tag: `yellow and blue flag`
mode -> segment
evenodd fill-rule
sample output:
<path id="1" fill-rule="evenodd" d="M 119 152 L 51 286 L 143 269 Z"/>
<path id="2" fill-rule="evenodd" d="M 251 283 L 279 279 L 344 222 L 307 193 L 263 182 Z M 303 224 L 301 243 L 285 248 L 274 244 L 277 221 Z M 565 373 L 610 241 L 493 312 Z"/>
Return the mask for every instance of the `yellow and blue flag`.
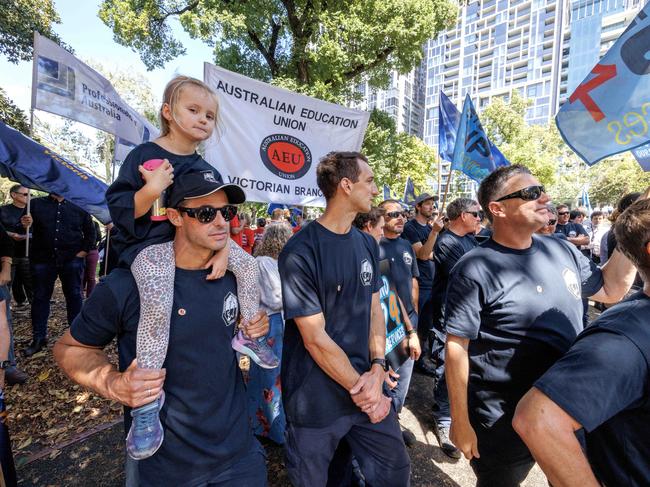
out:
<path id="1" fill-rule="evenodd" d="M 414 184 L 409 176 L 406 181 L 403 199 L 402 198 L 403 203 L 409 206 L 414 206 L 416 198 L 415 188 Z"/>
<path id="2" fill-rule="evenodd" d="M 468 94 L 465 99 L 456 137 L 451 169 L 461 171 L 475 181 L 480 182 L 499 166 L 510 165 L 503 155 L 488 139 Z"/>
<path id="3" fill-rule="evenodd" d="M 6 177 L 28 188 L 59 195 L 94 216 L 101 222 L 106 224 L 111 222 L 105 195 L 107 188 L 106 184 L 72 162 L 60 156 L 14 129 L 0 121 L 0 176 Z"/>
<path id="4" fill-rule="evenodd" d="M 555 117 L 556 124 L 565 141 L 587 164 L 591 165 L 608 156 L 637 148 L 650 142 L 650 59 L 647 54 L 650 44 L 650 2 L 644 7 L 615 43 L 570 96 Z"/>

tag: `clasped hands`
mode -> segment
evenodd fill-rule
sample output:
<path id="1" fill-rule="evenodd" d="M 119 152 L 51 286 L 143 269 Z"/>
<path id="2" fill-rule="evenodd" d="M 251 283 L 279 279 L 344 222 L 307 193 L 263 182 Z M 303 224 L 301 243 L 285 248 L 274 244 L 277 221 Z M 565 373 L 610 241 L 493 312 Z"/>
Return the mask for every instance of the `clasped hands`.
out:
<path id="1" fill-rule="evenodd" d="M 369 416 L 371 423 L 377 423 L 382 421 L 389 413 L 392 400 L 384 395 L 382 391 L 382 387 L 385 376 L 384 370 L 377 366 L 373 366 L 370 370 L 361 375 L 356 383 L 349 391 L 352 398 L 356 406 Z"/>

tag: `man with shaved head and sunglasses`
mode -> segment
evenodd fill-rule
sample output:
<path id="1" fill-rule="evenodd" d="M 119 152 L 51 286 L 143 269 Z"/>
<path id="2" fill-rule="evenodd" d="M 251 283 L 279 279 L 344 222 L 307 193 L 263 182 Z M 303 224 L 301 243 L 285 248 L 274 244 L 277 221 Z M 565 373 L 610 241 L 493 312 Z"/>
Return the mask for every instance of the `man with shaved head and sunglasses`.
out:
<path id="1" fill-rule="evenodd" d="M 162 369 L 139 368 L 135 359 L 140 303 L 135 281 L 130 269 L 117 268 L 97 286 L 68 330 L 54 348 L 55 359 L 68 376 L 102 396 L 125 405 L 125 428 L 129 429 L 130 419 L 129 410 L 151 402 L 152 398 L 162 397 L 160 418 L 165 430 L 164 441 L 155 454 L 139 461 L 127 460 L 127 486 L 192 485 L 266 485 L 266 470 L 263 450 L 253 436 L 248 420 L 245 388 L 231 339 L 240 314 L 235 276 L 229 271 L 220 279 L 207 280 L 210 269 L 206 267 L 212 256 L 227 245 L 229 237 L 229 223 L 237 213 L 237 204 L 245 202 L 245 194 L 239 186 L 224 183 L 218 175 L 207 176 L 201 171 L 177 176 L 169 191 L 167 215 L 175 230 L 174 239 L 175 269 L 173 305 L 166 358 Z M 245 326 L 246 333 L 253 339 L 268 333 L 268 317 L 262 312 Z M 112 365 L 103 349 L 117 336 L 119 366 Z"/>
<path id="2" fill-rule="evenodd" d="M 582 295 L 605 302 L 617 302 L 625 295 L 635 277 L 634 265 L 618 251 L 601 270 L 569 242 L 534 234 L 540 227 L 548 223 L 547 195 L 537 179 L 523 165 L 500 167 L 482 181 L 477 197 L 493 226 L 493 235 L 489 240 L 464 255 L 451 272 L 445 307 L 446 345 L 446 375 L 451 407 L 451 439 L 469 460 L 477 478 L 477 486 L 519 486 L 534 464 L 534 459 L 511 425 L 517 403 L 531 387 L 569 348 L 582 328 Z"/>

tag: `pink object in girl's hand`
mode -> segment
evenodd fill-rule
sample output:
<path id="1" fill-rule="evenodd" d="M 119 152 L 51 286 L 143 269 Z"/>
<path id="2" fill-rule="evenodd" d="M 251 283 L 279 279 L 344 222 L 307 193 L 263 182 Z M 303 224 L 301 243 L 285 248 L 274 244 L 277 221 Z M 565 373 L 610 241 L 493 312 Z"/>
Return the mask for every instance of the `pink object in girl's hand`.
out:
<path id="1" fill-rule="evenodd" d="M 164 221 L 168 219 L 166 212 L 165 201 L 166 191 L 163 191 L 161 194 L 154 202 L 151 209 L 151 221 Z M 164 159 L 150 159 L 143 163 L 143 168 L 149 171 L 154 170 L 164 163 Z"/>

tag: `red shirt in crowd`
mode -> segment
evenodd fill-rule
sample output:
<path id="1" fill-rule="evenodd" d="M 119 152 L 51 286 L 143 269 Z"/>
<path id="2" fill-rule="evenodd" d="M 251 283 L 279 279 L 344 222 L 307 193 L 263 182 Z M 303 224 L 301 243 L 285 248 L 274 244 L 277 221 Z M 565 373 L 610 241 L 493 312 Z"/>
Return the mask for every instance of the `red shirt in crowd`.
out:
<path id="1" fill-rule="evenodd" d="M 255 231 L 248 226 L 241 231 L 240 235 L 242 235 L 242 248 L 250 254 L 252 254 L 253 248 L 255 241 Z"/>
<path id="2" fill-rule="evenodd" d="M 237 234 L 234 234 L 232 231 L 233 228 L 239 228 L 240 226 L 240 221 L 237 215 L 230 222 L 230 229 L 231 229 L 230 233 L 231 239 L 241 247 L 243 247 L 242 242 L 243 231 L 241 231 Z"/>

